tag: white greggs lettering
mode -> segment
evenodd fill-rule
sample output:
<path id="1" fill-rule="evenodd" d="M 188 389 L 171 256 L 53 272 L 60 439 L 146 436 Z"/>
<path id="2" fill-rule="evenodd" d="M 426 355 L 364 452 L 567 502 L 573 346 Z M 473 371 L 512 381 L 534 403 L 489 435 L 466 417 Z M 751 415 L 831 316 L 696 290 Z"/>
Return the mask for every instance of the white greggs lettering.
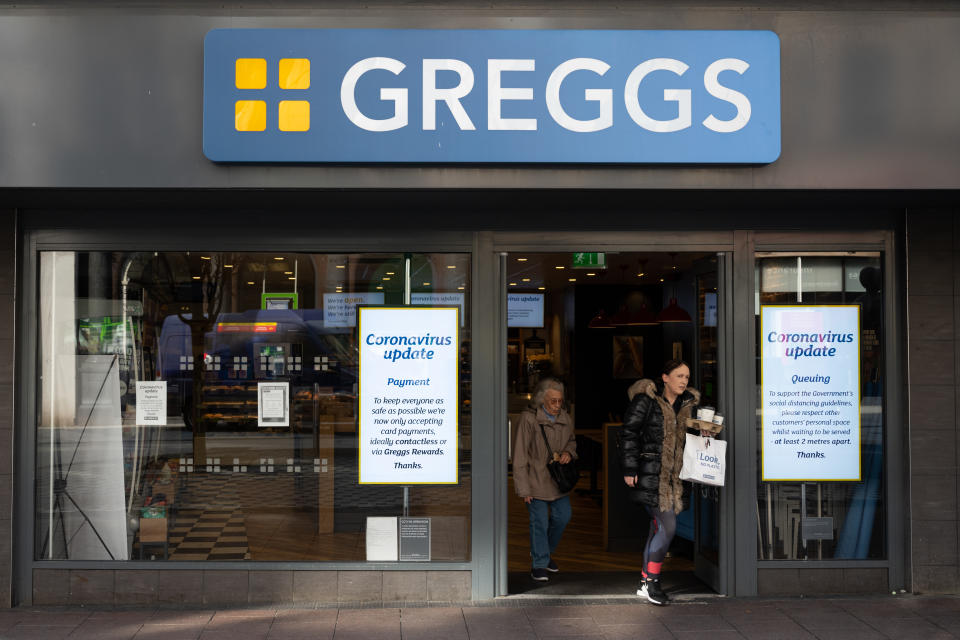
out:
<path id="1" fill-rule="evenodd" d="M 476 127 L 460 101 L 474 89 L 474 71 L 467 63 L 454 59 L 422 59 L 422 130 L 436 130 L 436 103 L 444 102 L 461 130 L 475 130 Z M 370 70 L 385 70 L 399 76 L 407 66 L 402 61 L 386 57 L 370 57 L 355 63 L 344 75 L 340 92 L 342 109 L 352 123 L 366 131 L 383 132 L 403 128 L 409 124 L 408 89 L 400 87 L 380 88 L 380 100 L 393 103 L 393 116 L 382 119 L 369 118 L 356 105 L 355 88 L 360 78 Z M 595 119 L 581 120 L 569 115 L 560 102 L 560 89 L 567 76 L 575 71 L 589 71 L 603 77 L 611 67 L 603 61 L 591 58 L 575 58 L 559 64 L 550 75 L 545 88 L 546 107 L 551 117 L 559 126 L 574 132 L 594 132 L 613 127 L 613 90 L 609 88 L 585 89 L 585 101 L 597 103 L 599 114 Z M 664 89 L 664 100 L 677 103 L 677 117 L 669 120 L 654 119 L 645 113 L 639 103 L 638 92 L 642 81 L 653 71 L 669 71 L 681 78 L 689 68 L 684 62 L 669 58 L 656 58 L 639 63 L 626 78 L 623 97 L 629 117 L 640 127 L 651 132 L 675 132 L 692 127 L 692 91 L 688 89 Z M 535 59 L 489 59 L 487 63 L 487 130 L 536 131 L 539 125 L 535 118 L 502 118 L 501 106 L 504 101 L 530 101 L 534 99 L 534 88 L 513 88 L 500 86 L 502 74 L 509 72 L 530 72 L 535 70 Z M 730 70 L 742 75 L 750 65 L 738 58 L 723 58 L 715 61 L 706 68 L 703 78 L 704 89 L 712 96 L 733 105 L 737 111 L 733 119 L 721 120 L 710 114 L 701 124 L 706 128 L 717 133 L 733 133 L 745 127 L 751 118 L 751 103 L 744 94 L 719 84 L 720 72 Z M 452 88 L 437 88 L 436 75 L 441 70 L 455 72 L 460 82 Z"/>

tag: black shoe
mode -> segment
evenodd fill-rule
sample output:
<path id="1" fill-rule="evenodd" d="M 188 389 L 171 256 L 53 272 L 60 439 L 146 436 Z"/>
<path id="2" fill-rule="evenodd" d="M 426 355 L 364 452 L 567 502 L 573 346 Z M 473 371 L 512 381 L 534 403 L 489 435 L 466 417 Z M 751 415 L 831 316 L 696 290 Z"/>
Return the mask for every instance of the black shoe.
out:
<path id="1" fill-rule="evenodd" d="M 559 568 L 557 564 L 551 559 L 550 559 L 548 564 L 546 568 L 546 570 L 552 573 L 557 573 L 559 572 Z"/>
<path id="2" fill-rule="evenodd" d="M 645 597 L 650 602 L 660 606 L 668 604 L 670 600 L 668 595 L 661 588 L 659 579 L 646 579 L 641 582 L 640 588 L 636 591 L 638 596 Z"/>
<path id="3" fill-rule="evenodd" d="M 533 580 L 538 581 L 545 582 L 549 580 L 548 572 L 546 568 L 533 568 L 531 571 L 531 576 Z"/>

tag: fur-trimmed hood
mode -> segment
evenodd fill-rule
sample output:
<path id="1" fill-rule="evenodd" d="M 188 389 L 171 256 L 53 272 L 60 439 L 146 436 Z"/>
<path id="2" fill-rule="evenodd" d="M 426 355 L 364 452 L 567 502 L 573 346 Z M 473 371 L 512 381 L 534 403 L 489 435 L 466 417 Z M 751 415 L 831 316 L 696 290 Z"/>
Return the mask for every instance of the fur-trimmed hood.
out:
<path id="1" fill-rule="evenodd" d="M 658 384 L 651 379 L 644 378 L 639 380 L 629 387 L 627 392 L 628 400 L 632 401 L 638 393 L 642 393 L 654 398 L 658 396 L 662 396 L 663 387 L 662 383 Z M 685 388 L 684 394 L 689 393 L 692 397 L 695 404 L 699 404 L 700 399 L 700 395 L 699 391 L 692 387 Z"/>

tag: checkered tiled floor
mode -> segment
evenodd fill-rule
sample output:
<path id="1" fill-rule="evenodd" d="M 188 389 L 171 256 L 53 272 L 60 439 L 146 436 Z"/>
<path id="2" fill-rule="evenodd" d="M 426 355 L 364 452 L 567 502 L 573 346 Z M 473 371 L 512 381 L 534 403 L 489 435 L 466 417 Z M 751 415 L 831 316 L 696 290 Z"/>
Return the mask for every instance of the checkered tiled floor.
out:
<path id="1" fill-rule="evenodd" d="M 170 561 L 226 561 L 259 559 L 251 557 L 248 529 L 250 518 L 262 518 L 267 514 L 287 514 L 315 509 L 319 499 L 316 474 L 306 471 L 299 473 L 236 473 L 227 471 L 212 473 L 200 471 L 179 476 L 168 536 Z M 335 499 L 335 508 L 340 510 L 340 518 L 347 529 L 359 531 L 363 514 L 397 511 L 401 504 L 402 491 L 397 487 L 362 486 L 355 483 L 355 469 L 349 479 L 341 475 L 347 471 L 338 469 L 339 490 Z M 461 485 L 449 487 L 417 487 L 413 489 L 414 504 L 429 504 L 437 514 L 460 512 L 469 501 L 469 470 L 465 466 L 461 471 Z M 162 557 L 162 546 L 152 545 L 145 548 L 145 557 Z M 133 557 L 139 557 L 139 543 L 135 544 Z"/>

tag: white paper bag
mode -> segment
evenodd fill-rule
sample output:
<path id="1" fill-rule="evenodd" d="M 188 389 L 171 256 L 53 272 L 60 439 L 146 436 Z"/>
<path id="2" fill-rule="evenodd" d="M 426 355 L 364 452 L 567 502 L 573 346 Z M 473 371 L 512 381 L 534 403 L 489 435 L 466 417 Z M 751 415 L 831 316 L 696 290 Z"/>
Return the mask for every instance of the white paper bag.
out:
<path id="1" fill-rule="evenodd" d="M 725 460 L 726 442 L 712 438 L 687 433 L 682 467 L 679 475 L 680 479 L 715 486 L 723 486 L 725 474 Z"/>

